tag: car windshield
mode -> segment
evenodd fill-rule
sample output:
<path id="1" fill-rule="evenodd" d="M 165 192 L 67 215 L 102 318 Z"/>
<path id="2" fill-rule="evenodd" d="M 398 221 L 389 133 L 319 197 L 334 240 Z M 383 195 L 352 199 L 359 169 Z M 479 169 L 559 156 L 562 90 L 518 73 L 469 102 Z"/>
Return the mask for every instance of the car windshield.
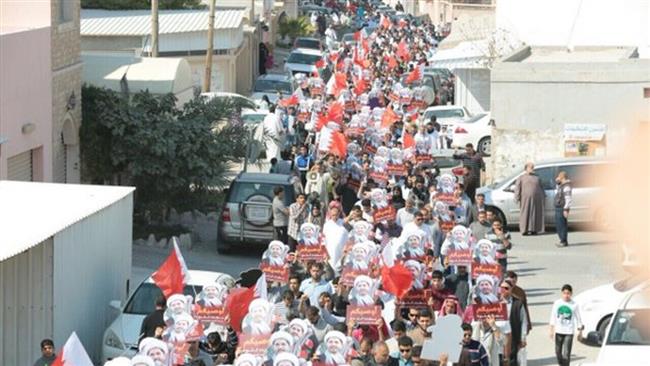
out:
<path id="1" fill-rule="evenodd" d="M 301 64 L 309 65 L 313 65 L 322 57 L 319 55 L 315 55 L 297 52 L 292 52 L 287 61 L 288 63 Z"/>
<path id="2" fill-rule="evenodd" d="M 280 90 L 284 94 L 290 94 L 294 91 L 291 90 L 291 83 L 286 81 L 272 80 L 267 80 L 261 79 L 256 81 L 254 89 L 255 92 L 270 93 L 274 93 Z"/>
<path id="3" fill-rule="evenodd" d="M 302 48 L 315 49 L 319 50 L 320 48 L 320 42 L 319 40 L 301 39 L 297 39 L 295 43 L 295 47 L 298 48 Z"/>
<path id="4" fill-rule="evenodd" d="M 430 117 L 434 115 L 438 118 L 460 118 L 465 117 L 465 112 L 461 109 L 444 109 L 442 110 L 435 110 L 429 111 L 425 113 L 425 120 L 429 119 Z"/>
<path id="5" fill-rule="evenodd" d="M 124 310 L 124 313 L 131 314 L 146 315 L 152 313 L 155 309 L 155 301 L 157 297 L 162 295 L 161 291 L 154 283 L 142 283 L 136 290 L 129 300 Z M 190 285 L 184 287 L 184 294 L 187 295 L 194 296 L 202 291 L 202 286 L 188 286 Z"/>
<path id="6" fill-rule="evenodd" d="M 263 122 L 264 118 L 265 118 L 266 114 L 262 114 L 252 113 L 250 114 L 246 114 L 241 117 L 243 123 L 246 124 L 257 124 Z"/>
<path id="7" fill-rule="evenodd" d="M 647 326 L 650 324 L 650 308 L 643 308 L 641 309 L 632 309 L 620 310 L 613 319 L 612 324 L 607 341 L 607 345 L 639 345 L 650 346 L 650 327 Z"/>
<path id="8" fill-rule="evenodd" d="M 613 286 L 617 291 L 622 292 L 628 291 L 633 288 L 645 281 L 648 281 L 648 278 L 644 276 L 632 276 L 627 278 L 626 278 L 615 283 L 614 284 Z"/>

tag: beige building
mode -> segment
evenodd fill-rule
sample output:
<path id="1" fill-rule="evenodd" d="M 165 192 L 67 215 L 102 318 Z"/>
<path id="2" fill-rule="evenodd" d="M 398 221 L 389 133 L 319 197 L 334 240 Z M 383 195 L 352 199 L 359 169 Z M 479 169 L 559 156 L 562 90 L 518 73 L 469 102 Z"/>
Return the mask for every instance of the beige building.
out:
<path id="1" fill-rule="evenodd" d="M 62 183 L 80 183 L 79 148 L 79 130 L 81 122 L 81 84 L 82 64 L 80 56 L 80 0 L 51 0 L 52 92 L 52 144 L 53 182 Z"/>
<path id="2" fill-rule="evenodd" d="M 68 0 L 36 1 L 2 0 L 0 7 L 0 179 L 70 183 L 80 182 L 78 133 L 81 120 L 81 64 L 79 52 L 79 0 Z"/>
<path id="3" fill-rule="evenodd" d="M 258 45 L 253 32 L 249 31 L 244 20 L 245 10 L 238 9 L 217 9 L 215 16 L 214 50 L 212 72 L 211 91 L 221 91 L 248 94 L 257 73 L 257 63 Z M 81 49 L 83 55 L 107 56 L 128 55 L 140 57 L 149 55 L 151 47 L 150 29 L 151 25 L 150 10 L 121 10 L 117 11 L 97 10 L 81 10 Z M 201 89 L 205 71 L 205 56 L 207 41 L 208 10 L 160 10 L 159 15 L 159 57 L 184 58 L 190 66 L 193 84 L 196 88 Z"/>

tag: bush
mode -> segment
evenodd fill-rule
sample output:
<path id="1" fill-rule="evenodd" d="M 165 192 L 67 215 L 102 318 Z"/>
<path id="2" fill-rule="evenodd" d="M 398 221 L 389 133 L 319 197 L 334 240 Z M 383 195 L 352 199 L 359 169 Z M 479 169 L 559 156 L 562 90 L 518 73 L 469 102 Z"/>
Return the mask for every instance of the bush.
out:
<path id="1" fill-rule="evenodd" d="M 289 37 L 292 44 L 298 36 L 305 36 L 313 34 L 315 31 L 307 17 L 298 17 L 300 18 L 288 19 L 285 18 L 285 21 L 279 23 L 278 31 L 282 38 Z"/>
<path id="2" fill-rule="evenodd" d="M 82 91 L 83 122 L 80 131 L 81 141 L 82 177 L 84 181 L 99 184 L 131 185 L 136 187 L 134 209 L 136 223 L 144 225 L 163 221 L 169 209 L 201 209 L 202 204 L 207 204 L 214 210 L 216 191 L 228 184 L 228 171 L 231 163 L 239 162 L 244 156 L 250 135 L 241 123 L 226 122 L 237 112 L 237 105 L 229 99 L 214 99 L 209 101 L 199 96 L 178 109 L 173 95 L 154 96 L 147 92 L 140 92 L 131 97 L 106 89 L 84 85 Z"/>

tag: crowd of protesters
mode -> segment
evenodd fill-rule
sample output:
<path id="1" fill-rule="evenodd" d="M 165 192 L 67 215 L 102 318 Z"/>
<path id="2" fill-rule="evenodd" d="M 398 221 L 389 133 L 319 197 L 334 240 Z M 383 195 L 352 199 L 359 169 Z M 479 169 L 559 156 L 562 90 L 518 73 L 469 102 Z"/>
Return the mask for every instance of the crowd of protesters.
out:
<path id="1" fill-rule="evenodd" d="M 330 47 L 312 75 L 295 74 L 299 87 L 293 95 L 280 98 L 264 121 L 267 157 L 271 163 L 270 173 L 293 175 L 293 203 L 285 206 L 285 188 L 275 187 L 271 213 L 275 236 L 259 264 L 264 282 L 248 284 L 256 293 L 246 300 L 217 286 L 203 286 L 208 298 L 214 294 L 213 309 L 225 309 L 225 319 L 207 311 L 196 316 L 191 300 L 178 294 L 157 301 L 157 310 L 143 324 L 138 356 L 130 360 L 114 360 L 112 365 L 146 366 L 235 364 L 240 366 L 365 365 L 517 365 L 526 363 L 527 336 L 532 327 L 525 291 L 517 285 L 517 274 L 508 269 L 508 252 L 514 244 L 502 220 L 485 205 L 483 194 L 477 193 L 485 163 L 471 144 L 453 155 L 463 166 L 452 173 L 440 172 L 435 158 L 449 146 L 449 135 L 435 119 L 423 120 L 425 90 L 421 82 L 429 57 L 436 52 L 435 26 L 408 17 L 392 18 L 379 13 L 366 2 L 349 2 L 343 12 L 358 24 L 369 26 L 355 32 L 355 43 Z M 518 185 L 518 196 L 532 217 L 524 223 L 526 234 L 543 230 L 535 219 L 535 187 L 527 187 L 532 180 Z M 458 336 L 458 349 L 426 355 L 433 341 Z M 558 202 L 558 212 L 568 212 L 570 189 L 560 189 L 568 195 Z M 560 335 L 558 355 L 564 357 L 572 345 Z M 200 323 L 207 336 L 191 337 L 191 323 Z M 327 67 L 333 72 L 330 80 L 322 80 L 320 71 Z M 451 332 L 444 319 L 459 319 Z M 233 309 L 244 302 L 246 309 L 242 315 Z"/>

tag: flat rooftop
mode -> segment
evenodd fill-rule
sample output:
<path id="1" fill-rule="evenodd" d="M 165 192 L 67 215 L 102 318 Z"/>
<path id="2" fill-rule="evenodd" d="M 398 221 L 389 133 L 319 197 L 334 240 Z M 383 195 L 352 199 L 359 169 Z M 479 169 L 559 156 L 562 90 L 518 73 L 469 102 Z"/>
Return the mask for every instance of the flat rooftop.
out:
<path id="1" fill-rule="evenodd" d="M 570 50 L 566 47 L 561 47 L 527 46 L 503 60 L 505 62 L 538 63 L 598 63 L 617 62 L 621 60 L 638 57 L 635 47 L 576 47 Z"/>

